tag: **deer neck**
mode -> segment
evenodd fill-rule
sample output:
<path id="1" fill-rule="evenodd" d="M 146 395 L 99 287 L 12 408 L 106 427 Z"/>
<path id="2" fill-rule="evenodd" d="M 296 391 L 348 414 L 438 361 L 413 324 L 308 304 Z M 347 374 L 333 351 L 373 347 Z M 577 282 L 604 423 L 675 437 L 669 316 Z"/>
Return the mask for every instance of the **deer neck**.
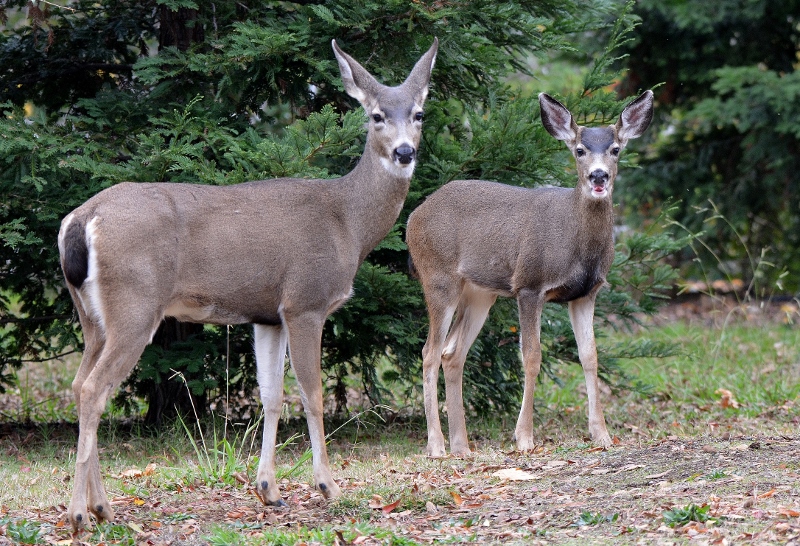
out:
<path id="1" fill-rule="evenodd" d="M 612 198 L 610 192 L 604 199 L 594 199 L 586 196 L 580 187 L 576 187 L 573 196 L 573 204 L 575 212 L 577 244 L 575 248 L 580 248 L 583 255 L 590 255 L 595 254 L 602 249 L 613 248 L 613 229 L 614 215 Z"/>
<path id="2" fill-rule="evenodd" d="M 372 145 L 368 136 L 364 154 L 354 169 L 342 179 L 348 189 L 349 194 L 344 205 L 349 214 L 351 231 L 358 240 L 361 260 L 387 235 L 394 225 L 399 215 L 408 192 L 412 170 L 408 168 L 408 176 L 401 176 L 399 170 L 388 169 Z"/>

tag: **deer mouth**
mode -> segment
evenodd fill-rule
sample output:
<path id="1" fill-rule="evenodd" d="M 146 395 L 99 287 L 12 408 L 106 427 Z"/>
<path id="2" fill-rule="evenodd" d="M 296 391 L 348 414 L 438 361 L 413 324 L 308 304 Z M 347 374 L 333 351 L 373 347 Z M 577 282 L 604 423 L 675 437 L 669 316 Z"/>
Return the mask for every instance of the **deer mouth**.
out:
<path id="1" fill-rule="evenodd" d="M 605 198 L 608 194 L 610 188 L 608 182 L 598 180 L 589 182 L 589 193 L 592 198 L 600 199 Z"/>

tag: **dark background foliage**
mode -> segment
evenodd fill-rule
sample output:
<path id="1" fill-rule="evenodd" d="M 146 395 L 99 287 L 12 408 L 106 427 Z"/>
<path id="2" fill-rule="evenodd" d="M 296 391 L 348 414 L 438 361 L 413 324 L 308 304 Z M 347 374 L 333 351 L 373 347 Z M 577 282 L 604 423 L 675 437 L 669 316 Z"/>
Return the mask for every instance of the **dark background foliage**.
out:
<path id="1" fill-rule="evenodd" d="M 611 123 L 625 104 L 608 91 L 619 75 L 612 67 L 635 21 L 629 6 L 561 0 L 466 2 L 273 2 L 164 0 L 71 2 L 65 7 L 11 0 L 2 5 L 8 22 L 0 38 L 0 101 L 4 114 L 0 122 L 0 363 L 0 387 L 13 380 L 13 371 L 25 362 L 79 351 L 81 337 L 60 274 L 55 240 L 61 217 L 95 193 L 122 180 L 222 184 L 280 176 L 334 177 L 352 169 L 363 149 L 363 112 L 343 93 L 329 41 L 334 38 L 384 83 L 399 84 L 436 35 L 440 42 L 418 166 L 407 202 L 396 227 L 357 273 L 354 298 L 325 324 L 322 367 L 339 408 L 345 410 L 347 386 L 362 386 L 373 402 L 416 393 L 427 319 L 419 285 L 407 275 L 403 227 L 408 214 L 422 199 L 444 183 L 457 178 L 487 178 L 517 185 L 574 184 L 568 150 L 540 127 L 536 98 L 510 88 L 504 80 L 513 73 L 532 73 L 530 59 L 564 52 L 590 68 L 580 88 L 562 90 L 560 96 L 582 123 Z M 249 393 L 255 378 L 249 328 L 205 327 L 166 320 L 117 400 L 133 407 L 137 396 L 148 401 L 147 421 L 155 424 L 178 409 L 188 409 L 187 388 L 174 371 L 180 371 L 199 408 L 222 392 L 227 377 L 231 388 Z M 472 411 L 495 414 L 516 411 L 521 387 L 516 318 L 513 301 L 499 302 L 471 352 L 464 392 Z M 661 258 L 682 245 L 657 231 L 620 239 L 614 276 L 598 305 L 599 320 L 606 325 L 654 310 L 657 293 L 672 285 L 672 269 Z M 543 321 L 544 371 L 556 379 L 559 364 L 578 361 L 564 307 L 548 307 Z M 602 353 L 603 376 L 614 384 L 631 384 L 614 366 L 616 359 L 663 353 L 669 349 L 646 344 L 610 347 Z M 603 37 L 584 52 L 575 46 L 588 36 Z M 641 79 L 644 88 L 658 81 Z"/>
<path id="2" fill-rule="evenodd" d="M 659 105 L 655 124 L 645 137 L 652 144 L 638 171 L 630 174 L 622 196 L 629 210 L 648 219 L 651 209 L 666 201 L 677 202 L 676 220 L 691 233 L 703 233 L 704 245 L 695 245 L 705 262 L 719 263 L 718 269 L 706 272 L 713 278 L 742 278 L 754 295 L 797 294 L 800 288 L 800 119 L 798 65 L 800 42 L 800 3 L 796 0 L 711 1 L 701 2 L 638 0 L 633 12 L 642 19 L 625 51 L 629 54 L 622 62 L 628 69 L 620 87 L 626 93 L 657 82 L 664 82 L 656 91 Z M 700 275 L 690 253 L 684 254 L 686 275 Z"/>

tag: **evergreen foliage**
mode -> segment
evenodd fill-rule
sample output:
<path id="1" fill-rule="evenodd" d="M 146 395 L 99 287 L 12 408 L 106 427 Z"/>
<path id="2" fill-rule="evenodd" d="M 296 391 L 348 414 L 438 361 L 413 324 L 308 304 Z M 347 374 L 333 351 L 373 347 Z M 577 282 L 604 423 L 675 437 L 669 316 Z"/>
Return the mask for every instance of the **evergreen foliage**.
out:
<path id="1" fill-rule="evenodd" d="M 679 200 L 675 219 L 688 231 L 702 235 L 707 250 L 701 250 L 702 263 L 715 265 L 712 277 L 741 277 L 759 297 L 773 293 L 800 294 L 800 160 L 798 52 L 800 48 L 800 1 L 716 0 L 705 2 L 668 2 L 641 0 L 634 9 L 643 22 L 635 29 L 624 64 L 630 67 L 622 86 L 631 92 L 643 82 L 665 82 L 657 91 L 658 116 L 647 136 L 651 148 L 623 190 L 630 209 L 646 217 L 665 200 Z M 695 269 L 694 255 L 686 254 L 684 264 L 692 275 L 704 275 Z"/>
<path id="2" fill-rule="evenodd" d="M 513 97 L 502 79 L 513 71 L 527 71 L 526 57 L 552 48 L 567 50 L 576 34 L 602 25 L 608 6 L 598 2 L 591 10 L 572 0 L 468 2 L 454 6 L 446 2 L 367 1 L 299 2 L 195 1 L 74 1 L 65 9 L 51 7 L 20 21 L 23 0 L 8 0 L 4 7 L 10 23 L 0 36 L 0 98 L 3 114 L 0 124 L 0 266 L 1 387 L 11 381 L 11 373 L 26 360 L 52 357 L 82 346 L 58 263 L 56 237 L 61 217 L 102 189 L 124 180 L 224 184 L 271 177 L 334 177 L 352 170 L 364 147 L 363 113 L 342 91 L 329 42 L 333 37 L 381 81 L 397 85 L 436 35 L 441 45 L 434 72 L 418 166 L 406 205 L 395 229 L 368 258 L 355 279 L 355 296 L 327 321 L 323 337 L 323 366 L 339 405 L 344 408 L 348 381 L 357 376 L 373 401 L 380 401 L 388 391 L 412 393 L 419 381 L 426 317 L 420 285 L 407 275 L 404 227 L 409 212 L 428 194 L 455 178 L 486 178 L 518 185 L 575 184 L 570 153 L 542 129 L 535 98 Z M 225 391 L 224 381 L 246 392 L 256 382 L 249 327 L 193 329 L 183 342 L 149 346 L 120 397 L 127 404 L 135 393 L 155 404 L 154 386 L 171 382 L 175 370 L 181 371 L 195 396 L 203 398 Z M 465 397 L 474 411 L 516 412 L 521 385 L 515 308 L 509 300 L 497 305 L 471 352 L 467 375 Z M 645 235 L 621 239 L 611 289 L 602 292 L 597 309 L 602 321 L 634 320 L 639 312 L 652 312 L 659 291 L 669 284 L 672 272 L 660 260 L 677 245 L 668 239 Z M 583 123 L 611 122 L 625 106 L 604 90 L 617 76 L 606 68 L 634 21 L 623 9 L 609 44 L 583 88 L 562 99 Z M 579 361 L 564 308 L 548 305 L 543 320 L 544 371 L 555 378 L 560 364 Z M 614 369 L 615 358 L 663 352 L 663 348 L 619 347 L 601 354 L 604 377 L 623 384 L 627 380 Z"/>

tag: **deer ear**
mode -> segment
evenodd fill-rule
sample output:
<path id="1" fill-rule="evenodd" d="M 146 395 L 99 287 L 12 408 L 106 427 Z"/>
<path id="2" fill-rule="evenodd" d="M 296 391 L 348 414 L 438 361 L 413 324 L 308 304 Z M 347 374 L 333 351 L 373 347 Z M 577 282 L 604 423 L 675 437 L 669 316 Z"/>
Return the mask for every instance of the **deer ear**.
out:
<path id="1" fill-rule="evenodd" d="M 408 86 L 417 101 L 420 105 L 426 100 L 432 71 L 435 64 L 436 57 L 438 50 L 438 38 L 435 37 L 433 43 L 429 49 L 417 62 L 408 77 L 403 84 L 403 86 Z"/>
<path id="2" fill-rule="evenodd" d="M 356 99 L 366 108 L 367 97 L 376 95 L 380 85 L 374 77 L 356 61 L 342 50 L 338 45 L 335 40 L 331 40 L 334 53 L 340 68 L 342 81 L 346 92 L 352 97 Z"/>
<path id="3" fill-rule="evenodd" d="M 653 91 L 647 90 L 624 109 L 616 125 L 617 134 L 621 144 L 623 145 L 630 139 L 640 137 L 648 127 L 652 120 L 653 114 Z"/>
<path id="4" fill-rule="evenodd" d="M 558 101 L 545 93 L 539 93 L 539 99 L 542 122 L 547 131 L 555 138 L 568 143 L 574 141 L 577 137 L 578 128 L 569 110 Z"/>

